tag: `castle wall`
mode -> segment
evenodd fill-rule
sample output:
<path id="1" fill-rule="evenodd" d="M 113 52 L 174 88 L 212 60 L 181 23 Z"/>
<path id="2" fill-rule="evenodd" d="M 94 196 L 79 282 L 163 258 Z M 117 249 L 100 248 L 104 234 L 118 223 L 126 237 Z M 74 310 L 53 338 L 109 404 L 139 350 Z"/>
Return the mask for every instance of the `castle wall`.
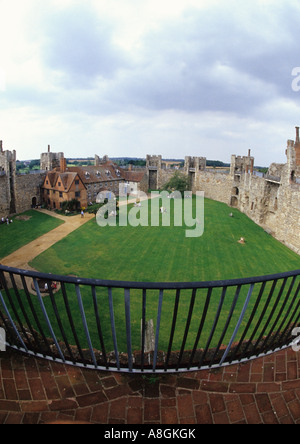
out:
<path id="1" fill-rule="evenodd" d="M 7 181 L 7 176 L 0 173 L 0 218 L 8 216 L 10 211 L 10 198 L 9 187 Z"/>
<path id="2" fill-rule="evenodd" d="M 253 176 L 250 176 L 246 182 L 240 188 L 240 198 L 238 208 L 254 221 L 277 239 L 299 254 L 300 254 L 300 185 L 294 184 L 286 185 L 282 183 Z"/>
<path id="3" fill-rule="evenodd" d="M 232 179 L 229 174 L 219 173 L 211 171 L 200 172 L 200 173 L 196 175 L 192 191 L 194 192 L 199 191 L 204 191 L 205 197 L 210 199 L 229 204 L 231 195 L 232 183 Z"/>
<path id="4" fill-rule="evenodd" d="M 237 208 L 272 235 L 300 255 L 300 169 L 298 160 L 300 149 L 300 145 L 297 128 L 296 142 L 289 140 L 286 153 L 287 157 L 287 164 L 271 164 L 267 175 L 260 177 L 254 174 L 254 160 L 249 149 L 248 156 L 232 156 L 230 174 L 209 171 L 205 169 L 206 162 L 205 158 L 196 158 L 186 157 L 185 162 L 184 173 L 189 176 L 191 192 L 204 191 L 206 198 L 222 202 Z M 149 188 L 154 189 L 161 189 L 170 179 L 174 174 L 174 170 L 163 170 L 161 156 L 147 156 L 147 173 Z"/>
<path id="5" fill-rule="evenodd" d="M 38 174 L 34 174 L 20 175 L 16 176 L 16 213 L 21 213 L 28 210 L 34 205 L 41 205 L 41 187 L 44 181 L 45 175 L 43 172 Z"/>

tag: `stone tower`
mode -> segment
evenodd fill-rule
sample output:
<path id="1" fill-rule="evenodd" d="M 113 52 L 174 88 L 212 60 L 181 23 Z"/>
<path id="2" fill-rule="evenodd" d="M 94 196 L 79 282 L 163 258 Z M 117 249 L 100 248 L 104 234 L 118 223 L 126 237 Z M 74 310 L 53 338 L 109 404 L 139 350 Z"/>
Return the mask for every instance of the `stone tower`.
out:
<path id="1" fill-rule="evenodd" d="M 60 160 L 64 157 L 64 153 L 61 152 L 57 153 L 53 153 L 52 154 L 50 145 L 48 145 L 48 151 L 47 153 L 43 153 L 41 154 L 40 163 L 40 169 L 44 171 L 51 171 L 55 168 L 59 168 L 60 166 Z"/>
<path id="2" fill-rule="evenodd" d="M 160 182 L 162 166 L 162 155 L 156 156 L 147 155 L 146 160 L 147 177 L 148 183 L 148 188 L 152 190 L 156 190 L 160 188 L 161 183 Z"/>
<path id="3" fill-rule="evenodd" d="M 5 183 L 1 188 L 1 193 L 5 194 L 5 196 L 1 196 L 1 202 L 6 202 L 5 206 L 2 210 L 6 211 L 8 214 L 12 214 L 16 212 L 16 202 L 15 198 L 16 190 L 16 151 L 3 151 L 3 143 L 4 142 L 0 141 L 0 173 Z"/>
<path id="4" fill-rule="evenodd" d="M 286 156 L 287 154 L 287 181 L 288 183 L 292 183 L 299 179 L 300 177 L 300 144 L 299 127 L 296 127 L 296 137 L 295 141 L 291 140 L 288 140 L 287 145 Z"/>

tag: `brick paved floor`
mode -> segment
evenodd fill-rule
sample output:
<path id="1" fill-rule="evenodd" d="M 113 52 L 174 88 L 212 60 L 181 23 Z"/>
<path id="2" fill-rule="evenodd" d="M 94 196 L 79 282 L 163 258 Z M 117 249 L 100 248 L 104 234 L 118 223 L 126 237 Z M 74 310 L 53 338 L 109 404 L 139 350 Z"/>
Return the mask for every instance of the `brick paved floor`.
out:
<path id="1" fill-rule="evenodd" d="M 0 424 L 40 424 L 58 421 L 76 421 L 103 424 L 206 424 L 214 423 L 249 424 L 300 423 L 300 355 L 289 349 L 267 357 L 241 365 L 236 365 L 215 371 L 205 371 L 175 375 L 167 375 L 154 378 L 107 373 L 75 368 L 25 356 L 13 351 L 0 354 Z"/>

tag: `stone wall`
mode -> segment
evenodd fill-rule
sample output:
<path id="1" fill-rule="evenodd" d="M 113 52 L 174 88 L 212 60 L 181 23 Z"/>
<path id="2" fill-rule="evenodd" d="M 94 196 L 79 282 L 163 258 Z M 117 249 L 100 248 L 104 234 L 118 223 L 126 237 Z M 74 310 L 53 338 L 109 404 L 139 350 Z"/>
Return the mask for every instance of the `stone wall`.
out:
<path id="1" fill-rule="evenodd" d="M 0 175 L 0 218 L 9 216 L 16 213 L 20 213 L 28 210 L 34 205 L 41 205 L 41 188 L 45 175 L 41 173 L 41 174 L 14 175 L 13 191 L 10 187 L 10 184 L 7 175 Z"/>
<path id="2" fill-rule="evenodd" d="M 286 151 L 287 159 L 287 164 L 271 164 L 268 173 L 260 176 L 255 174 L 254 167 L 254 160 L 249 149 L 248 156 L 239 156 L 233 155 L 231 159 L 231 167 L 228 173 L 205 170 L 205 159 L 186 157 L 183 172 L 188 175 L 190 182 L 190 190 L 194 192 L 203 190 L 207 198 L 222 202 L 237 208 L 272 235 L 300 255 L 300 175 L 299 154 L 300 150 L 299 131 L 297 127 L 296 141 L 289 140 Z M 147 156 L 147 174 L 149 189 L 160 189 L 171 178 L 175 171 L 162 169 L 162 156 Z"/>
<path id="3" fill-rule="evenodd" d="M 35 174 L 19 175 L 16 176 L 16 194 L 15 192 L 16 200 L 16 213 L 20 213 L 26 211 L 35 205 L 41 205 L 42 201 L 41 196 L 41 187 L 44 181 L 45 175 L 44 173 Z"/>
<path id="4" fill-rule="evenodd" d="M 10 213 L 10 191 L 9 186 L 7 182 L 7 176 L 0 173 L 0 218 L 8 216 Z"/>
<path id="5" fill-rule="evenodd" d="M 51 171 L 55 168 L 59 168 L 60 166 L 60 160 L 64 157 L 64 153 L 60 152 L 61 153 L 55 153 L 51 152 L 50 148 L 50 144 L 48 147 L 48 152 L 46 153 L 42 153 L 40 159 L 40 169 L 46 171 Z"/>

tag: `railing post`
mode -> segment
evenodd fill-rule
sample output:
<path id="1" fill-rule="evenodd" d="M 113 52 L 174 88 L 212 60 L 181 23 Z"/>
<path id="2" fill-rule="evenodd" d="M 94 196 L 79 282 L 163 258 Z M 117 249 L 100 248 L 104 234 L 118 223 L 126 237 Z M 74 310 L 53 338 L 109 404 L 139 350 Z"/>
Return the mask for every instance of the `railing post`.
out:
<path id="1" fill-rule="evenodd" d="M 131 326 L 130 305 L 130 289 L 125 289 L 125 295 L 124 293 L 125 299 L 125 307 L 126 327 L 126 332 L 127 346 L 128 364 L 129 370 L 131 373 L 133 368 L 132 351 L 132 347 L 131 330 Z"/>

